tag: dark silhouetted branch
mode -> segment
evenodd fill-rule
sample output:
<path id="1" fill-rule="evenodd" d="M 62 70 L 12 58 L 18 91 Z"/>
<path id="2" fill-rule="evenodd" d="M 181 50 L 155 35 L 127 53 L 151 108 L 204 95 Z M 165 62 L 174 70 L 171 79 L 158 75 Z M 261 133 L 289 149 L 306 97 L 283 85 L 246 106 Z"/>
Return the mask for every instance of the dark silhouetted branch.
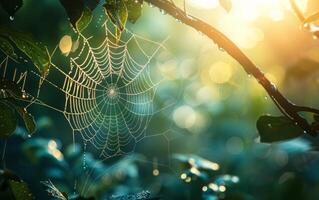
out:
<path id="1" fill-rule="evenodd" d="M 307 121 L 307 120 L 300 116 L 299 112 L 310 112 L 318 114 L 319 110 L 311 108 L 305 107 L 297 106 L 284 97 L 274 84 L 269 81 L 261 70 L 242 52 L 240 48 L 235 45 L 231 40 L 218 30 L 212 26 L 201 20 L 193 16 L 189 15 L 181 9 L 168 0 L 143 0 L 146 2 L 164 11 L 179 21 L 203 33 L 217 44 L 219 48 L 221 48 L 241 64 L 241 65 L 247 73 L 255 78 L 259 82 L 269 95 L 281 112 L 296 124 L 302 128 L 305 132 L 313 136 L 318 135 L 317 130 L 314 130 L 311 126 Z"/>

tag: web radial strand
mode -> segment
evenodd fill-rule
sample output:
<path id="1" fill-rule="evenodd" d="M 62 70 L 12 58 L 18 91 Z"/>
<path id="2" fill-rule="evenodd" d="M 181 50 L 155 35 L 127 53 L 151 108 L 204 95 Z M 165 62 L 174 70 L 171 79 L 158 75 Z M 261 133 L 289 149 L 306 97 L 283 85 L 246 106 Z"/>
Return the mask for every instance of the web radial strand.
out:
<path id="1" fill-rule="evenodd" d="M 153 104 L 159 82 L 153 82 L 151 75 L 150 65 L 153 58 L 162 47 L 162 43 L 157 43 L 136 35 L 129 31 L 125 30 L 121 39 L 115 44 L 115 36 L 107 26 L 111 26 L 107 22 L 102 26 L 106 32 L 102 40 L 97 45 L 94 37 L 87 37 L 81 34 L 79 36 L 81 44 L 75 55 L 70 57 L 70 70 L 65 79 L 62 90 L 65 92 L 65 99 L 64 114 L 70 125 L 75 133 L 80 133 L 85 142 L 91 143 L 95 148 L 99 150 L 102 157 L 110 157 L 127 153 L 133 151 L 137 142 L 144 138 L 147 127 L 153 115 L 156 111 Z M 152 48 L 144 49 L 144 44 Z"/>

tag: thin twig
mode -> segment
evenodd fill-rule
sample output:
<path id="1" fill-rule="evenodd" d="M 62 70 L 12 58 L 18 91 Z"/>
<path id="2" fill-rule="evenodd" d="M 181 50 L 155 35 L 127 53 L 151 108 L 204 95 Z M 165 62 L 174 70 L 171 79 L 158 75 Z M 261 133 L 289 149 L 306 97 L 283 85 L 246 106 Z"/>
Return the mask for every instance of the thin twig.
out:
<path id="1" fill-rule="evenodd" d="M 297 16 L 300 21 L 300 22 L 304 23 L 306 19 L 306 18 L 296 3 L 295 0 L 289 0 L 291 7 L 294 12 Z M 319 38 L 319 32 L 317 31 L 311 33 L 314 35 L 314 37 Z M 303 24 L 305 27 L 306 28 L 310 29 L 310 33 L 311 31 L 311 25 L 309 24 Z"/>

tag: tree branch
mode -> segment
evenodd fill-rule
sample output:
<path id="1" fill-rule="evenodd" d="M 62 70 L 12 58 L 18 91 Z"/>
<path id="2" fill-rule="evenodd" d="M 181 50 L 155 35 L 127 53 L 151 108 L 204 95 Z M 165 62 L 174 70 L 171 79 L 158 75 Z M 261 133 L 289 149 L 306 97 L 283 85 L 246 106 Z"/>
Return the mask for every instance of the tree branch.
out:
<path id="1" fill-rule="evenodd" d="M 299 8 L 295 1 L 296 0 L 289 0 L 292 10 L 294 11 L 300 21 L 300 22 L 304 23 L 306 19 L 306 18 L 302 12 Z M 312 33 L 313 34 L 315 38 L 319 38 L 319 32 L 317 31 L 313 32 Z M 311 27 L 309 24 L 303 24 L 306 25 L 305 28 L 309 29 L 311 33 Z"/>
<path id="2" fill-rule="evenodd" d="M 247 74 L 251 75 L 259 82 L 269 95 L 281 112 L 286 116 L 292 121 L 299 126 L 306 132 L 315 137 L 318 134 L 304 118 L 297 113 L 303 111 L 308 112 L 319 113 L 319 110 L 311 108 L 297 106 L 285 98 L 273 83 L 272 83 L 266 78 L 264 74 L 233 42 L 222 33 L 218 30 L 205 22 L 193 16 L 189 15 L 169 1 L 167 0 L 143 0 L 149 3 L 170 15 L 181 22 L 203 33 L 217 44 L 219 48 L 221 48 L 231 56 L 237 61 L 238 61 L 247 73 Z"/>

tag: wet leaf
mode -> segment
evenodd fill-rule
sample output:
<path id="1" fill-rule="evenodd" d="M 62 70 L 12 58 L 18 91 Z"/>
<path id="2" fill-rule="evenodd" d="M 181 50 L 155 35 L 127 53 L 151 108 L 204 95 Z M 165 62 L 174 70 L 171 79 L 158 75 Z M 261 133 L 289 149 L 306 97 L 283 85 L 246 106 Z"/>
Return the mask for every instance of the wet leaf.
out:
<path id="1" fill-rule="evenodd" d="M 228 12 L 230 11 L 232 7 L 232 3 L 231 0 L 219 0 L 220 5 Z"/>
<path id="2" fill-rule="evenodd" d="M 110 1 L 106 1 L 106 2 L 104 5 L 105 10 L 107 14 L 111 20 L 117 27 L 120 31 L 123 31 L 128 18 L 128 11 L 126 6 L 123 0 L 108 0 Z"/>
<path id="3" fill-rule="evenodd" d="M 258 119 L 257 123 L 257 127 L 260 137 L 260 141 L 263 142 L 268 143 L 285 140 L 292 139 L 300 136 L 304 134 L 304 131 L 298 126 L 294 124 L 291 120 L 286 117 L 282 116 L 278 117 L 268 116 L 262 116 Z"/>
<path id="4" fill-rule="evenodd" d="M 15 131 L 17 123 L 17 118 L 15 113 L 13 109 L 4 103 L 2 102 L 0 102 L 0 137 L 6 138 L 7 137 L 8 137 Z"/>
<path id="5" fill-rule="evenodd" d="M 128 11 L 128 19 L 131 23 L 135 23 L 141 15 L 142 7 L 142 1 L 140 0 L 130 0 L 126 2 L 126 6 Z"/>
<path id="6" fill-rule="evenodd" d="M 21 0 L 0 0 L 0 4 L 3 9 L 7 12 L 10 17 L 13 17 L 18 10 L 22 7 L 23 3 L 23 1 Z"/>
<path id="7" fill-rule="evenodd" d="M 0 197 L 1 199 L 12 200 L 31 200 L 35 199 L 33 195 L 29 189 L 28 185 L 23 181 L 15 173 L 11 171 L 6 169 L 7 170 L 0 170 L 0 180 L 1 184 L 0 193 Z"/>
<path id="8" fill-rule="evenodd" d="M 13 47 L 7 39 L 0 37 L 0 50 L 5 54 L 11 58 L 13 59 L 17 59 L 17 54 L 15 52 Z"/>
<path id="9" fill-rule="evenodd" d="M 6 36 L 8 38 L 15 44 L 17 48 L 30 58 L 34 65 L 36 66 L 43 77 L 47 76 L 49 69 L 51 60 L 46 47 L 41 43 L 37 42 L 31 35 L 13 30 L 6 27 L 0 27 L 0 35 Z"/>
<path id="10" fill-rule="evenodd" d="M 81 16 L 76 22 L 76 27 L 79 32 L 82 32 L 90 23 L 92 19 L 92 13 L 90 9 L 86 7 L 83 11 Z"/>
<path id="11" fill-rule="evenodd" d="M 36 123 L 33 116 L 29 113 L 27 111 L 25 108 L 20 108 L 22 107 L 15 106 L 16 111 L 17 111 L 23 120 L 26 128 L 29 134 L 33 134 L 35 132 L 36 128 Z"/>
<path id="12" fill-rule="evenodd" d="M 21 181 L 9 180 L 9 182 L 10 188 L 15 198 L 15 200 L 33 200 L 35 199 L 30 190 L 28 186 L 25 182 Z"/>

